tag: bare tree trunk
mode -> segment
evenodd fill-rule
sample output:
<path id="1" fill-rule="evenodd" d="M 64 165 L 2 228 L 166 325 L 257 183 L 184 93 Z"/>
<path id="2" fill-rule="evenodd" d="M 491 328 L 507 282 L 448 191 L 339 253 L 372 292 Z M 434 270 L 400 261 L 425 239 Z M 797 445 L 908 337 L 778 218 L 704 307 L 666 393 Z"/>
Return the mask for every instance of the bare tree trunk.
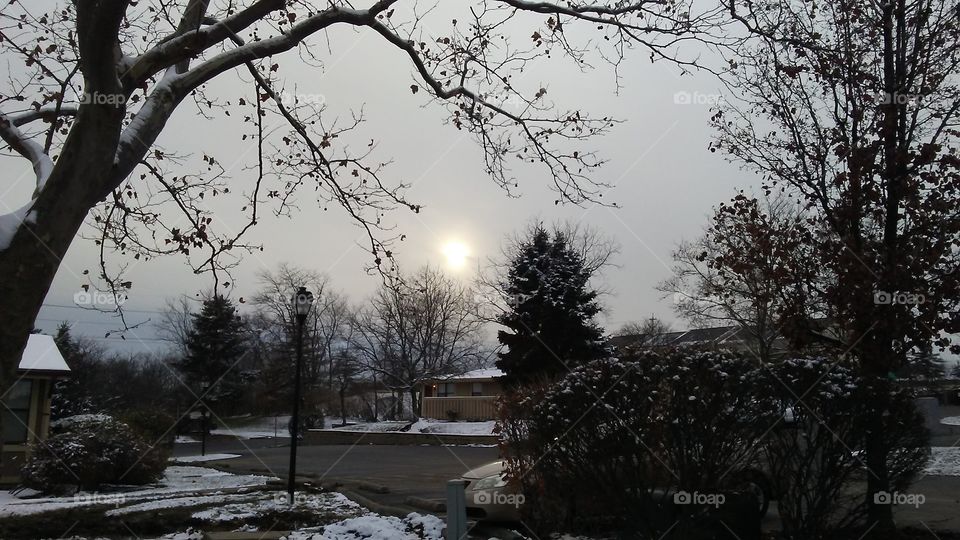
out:
<path id="1" fill-rule="evenodd" d="M 419 417 L 421 411 L 418 403 L 417 396 L 416 388 L 412 386 L 409 390 L 409 394 L 411 399 L 411 411 L 413 415 Z"/>

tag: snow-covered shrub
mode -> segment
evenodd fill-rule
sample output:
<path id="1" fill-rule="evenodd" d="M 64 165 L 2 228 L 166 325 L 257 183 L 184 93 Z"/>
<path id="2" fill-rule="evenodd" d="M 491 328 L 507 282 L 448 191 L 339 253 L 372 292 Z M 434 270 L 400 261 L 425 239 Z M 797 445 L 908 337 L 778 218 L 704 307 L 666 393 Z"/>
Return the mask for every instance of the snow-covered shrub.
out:
<path id="1" fill-rule="evenodd" d="M 170 415 L 158 409 L 137 409 L 124 413 L 119 419 L 144 438 L 149 444 L 167 447 L 172 446 L 176 435 L 176 419 Z"/>
<path id="2" fill-rule="evenodd" d="M 165 456 L 153 448 L 128 426 L 106 415 L 79 415 L 65 418 L 51 424 L 51 435 L 47 440 L 34 445 L 29 459 L 22 469 L 22 477 L 25 485 L 46 492 L 55 492 L 70 487 L 81 489 L 96 489 L 103 484 L 123 484 L 140 485 L 153 482 L 160 477 L 166 464 Z"/>
<path id="3" fill-rule="evenodd" d="M 710 537 L 711 529 L 721 530 L 716 515 L 727 510 L 692 504 L 675 504 L 675 496 L 682 492 L 712 495 L 729 492 L 728 482 L 737 468 L 749 462 L 757 434 L 745 385 L 751 362 L 732 353 L 689 350 L 644 351 L 631 358 L 596 360 L 575 369 L 555 384 L 530 387 L 502 399 L 500 429 L 510 476 L 518 481 L 528 499 L 524 509 L 530 522 L 550 528 L 560 523 L 570 530 L 587 527 L 616 528 L 632 534 L 686 538 Z M 742 498 L 736 515 L 745 515 L 759 524 L 759 519 L 743 511 Z"/>
<path id="4" fill-rule="evenodd" d="M 909 393 L 894 387 L 888 379 L 865 383 L 854 367 L 836 359 L 822 358 L 798 358 L 785 360 L 756 371 L 753 385 L 759 412 L 760 426 L 765 432 L 762 442 L 763 456 L 769 468 L 774 489 L 780 496 L 778 507 L 786 538 L 796 539 L 857 537 L 864 524 L 867 508 L 863 487 L 866 481 L 865 445 L 871 420 L 881 421 L 892 492 L 904 492 L 928 458 L 928 437 L 923 421 Z M 871 402 L 880 391 L 888 396 L 889 413 L 877 418 L 871 408 Z"/>

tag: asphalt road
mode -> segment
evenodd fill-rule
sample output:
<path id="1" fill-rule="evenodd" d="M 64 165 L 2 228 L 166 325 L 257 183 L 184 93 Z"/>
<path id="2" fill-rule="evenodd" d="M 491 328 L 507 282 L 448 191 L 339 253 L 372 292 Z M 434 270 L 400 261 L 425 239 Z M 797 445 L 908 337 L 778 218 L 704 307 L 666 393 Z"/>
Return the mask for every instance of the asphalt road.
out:
<path id="1" fill-rule="evenodd" d="M 409 495 L 426 499 L 444 500 L 446 481 L 460 477 L 466 471 L 497 460 L 499 456 L 497 448 L 455 446 L 435 446 L 331 445 L 327 446 L 302 446 L 298 447 L 297 470 L 298 475 L 313 477 L 325 483 L 330 482 L 355 483 L 359 481 L 385 486 L 390 489 L 390 494 L 377 494 L 370 497 L 383 504 L 398 505 Z M 222 437 L 213 437 L 207 447 L 209 453 L 234 453 L 242 456 L 213 463 L 233 471 L 273 475 L 286 479 L 289 462 L 289 439 L 259 439 L 240 441 Z M 196 443 L 176 444 L 174 455 L 198 455 L 200 445 Z"/>
<path id="2" fill-rule="evenodd" d="M 365 482 L 386 486 L 391 492 L 387 494 L 363 493 L 380 504 L 403 507 L 406 497 L 411 496 L 440 501 L 444 499 L 446 481 L 458 477 L 468 470 L 498 459 L 498 448 L 424 446 L 390 446 L 358 445 L 354 446 L 301 446 L 298 451 L 298 475 L 313 477 L 326 482 L 356 483 Z M 899 524 L 923 529 L 960 531 L 960 476 L 927 476 L 920 479 L 910 488 L 910 492 L 924 494 L 924 503 L 916 507 L 901 506 L 894 509 Z M 208 444 L 208 452 L 241 454 L 241 457 L 212 463 L 234 471 L 273 475 L 286 479 L 289 456 L 288 439 L 263 439 L 240 441 L 227 437 L 213 437 Z M 198 455 L 200 445 L 196 443 L 176 445 L 174 455 Z M 765 527 L 778 528 L 775 502 L 764 522 Z"/>

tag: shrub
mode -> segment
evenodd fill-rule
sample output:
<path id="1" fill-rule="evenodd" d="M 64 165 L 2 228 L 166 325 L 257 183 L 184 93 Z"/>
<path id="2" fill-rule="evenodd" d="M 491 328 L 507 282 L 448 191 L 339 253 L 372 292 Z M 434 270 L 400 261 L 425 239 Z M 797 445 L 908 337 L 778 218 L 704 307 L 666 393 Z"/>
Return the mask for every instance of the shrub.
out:
<path id="1" fill-rule="evenodd" d="M 891 491 L 904 491 L 923 466 L 928 458 L 928 436 L 921 416 L 908 392 L 892 387 L 888 380 L 863 382 L 852 366 L 825 358 L 787 359 L 755 373 L 754 391 L 759 407 L 760 427 L 766 432 L 761 450 L 769 467 L 774 490 L 781 496 L 778 506 L 785 537 L 799 539 L 856 537 L 865 526 L 867 503 L 863 488 L 866 470 L 864 451 L 870 421 L 874 416 L 870 404 L 882 393 L 887 401 L 889 413 L 881 418 Z"/>
<path id="2" fill-rule="evenodd" d="M 531 523 L 549 530 L 562 522 L 568 529 L 617 528 L 626 533 L 676 538 L 711 537 L 710 529 L 724 529 L 716 522 L 718 509 L 696 504 L 672 504 L 679 492 L 719 494 L 730 490 L 727 484 L 736 468 L 750 461 L 756 424 L 748 413 L 750 398 L 744 389 L 751 367 L 745 359 L 730 353 L 687 350 L 661 352 L 644 351 L 631 358 L 595 360 L 574 370 L 555 384 L 527 388 L 501 400 L 500 427 L 510 477 L 519 482 L 529 502 L 524 509 Z M 759 531 L 759 518 L 748 515 Z M 743 505 L 731 492 L 729 500 Z M 741 505 L 735 514 L 747 514 Z"/>
<path id="3" fill-rule="evenodd" d="M 47 440 L 34 445 L 29 459 L 22 469 L 22 475 L 25 485 L 46 492 L 62 491 L 69 487 L 94 490 L 105 484 L 125 484 L 140 485 L 154 482 L 161 476 L 166 464 L 165 456 L 155 450 L 128 426 L 106 415 L 77 415 L 54 422 L 51 426 L 51 435 Z"/>
<path id="4" fill-rule="evenodd" d="M 158 409 L 136 409 L 123 414 L 119 419 L 152 445 L 171 447 L 175 441 L 176 419 L 170 415 Z"/>

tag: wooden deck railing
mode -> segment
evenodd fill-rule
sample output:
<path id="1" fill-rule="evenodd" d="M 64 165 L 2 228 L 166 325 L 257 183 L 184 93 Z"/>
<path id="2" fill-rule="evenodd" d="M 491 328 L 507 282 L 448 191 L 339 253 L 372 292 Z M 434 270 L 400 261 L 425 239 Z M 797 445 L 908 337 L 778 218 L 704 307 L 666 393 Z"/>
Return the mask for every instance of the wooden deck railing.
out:
<path id="1" fill-rule="evenodd" d="M 453 397 L 422 397 L 422 404 L 421 417 L 437 419 L 446 419 L 450 417 L 448 411 L 455 412 L 458 420 L 474 421 L 483 420 L 492 420 L 496 418 L 496 396 L 457 396 Z"/>

